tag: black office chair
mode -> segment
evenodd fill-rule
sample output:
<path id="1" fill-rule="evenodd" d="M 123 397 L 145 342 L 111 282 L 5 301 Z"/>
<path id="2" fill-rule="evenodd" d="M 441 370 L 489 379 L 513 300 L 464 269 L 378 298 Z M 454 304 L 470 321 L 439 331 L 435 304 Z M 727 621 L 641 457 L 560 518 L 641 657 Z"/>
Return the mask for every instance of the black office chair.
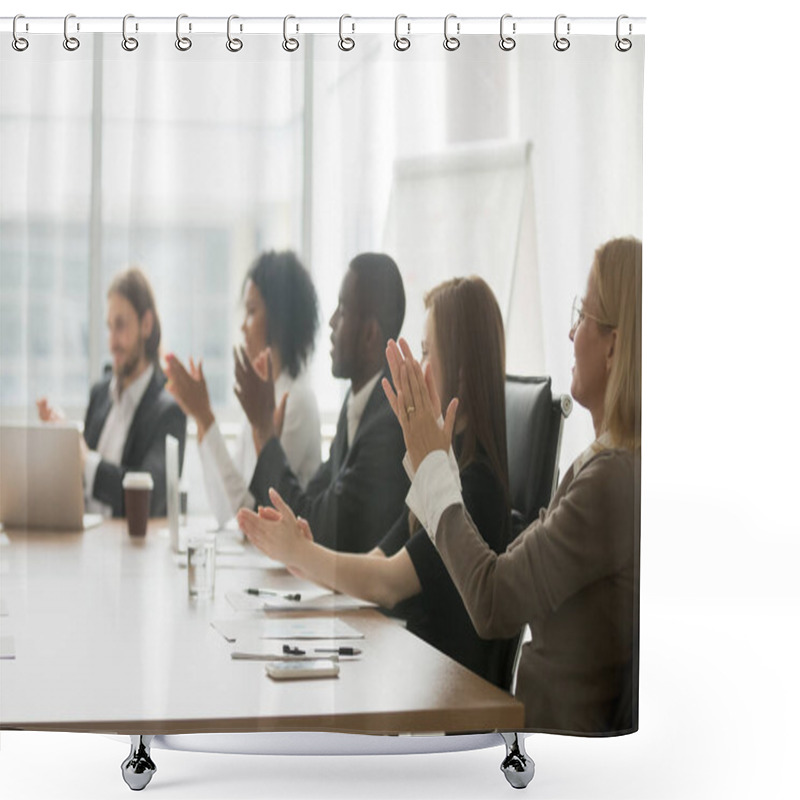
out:
<path id="1" fill-rule="evenodd" d="M 506 408 L 508 459 L 512 514 L 512 536 L 516 536 L 538 518 L 539 510 L 548 506 L 558 484 L 558 464 L 563 421 L 572 411 L 572 399 L 567 395 L 553 397 L 550 377 L 534 377 L 506 376 Z M 531 638 L 529 629 L 527 625 L 518 636 L 509 641 L 505 654 L 504 686 L 514 695 L 522 645 Z"/>
<path id="2" fill-rule="evenodd" d="M 509 375 L 506 379 L 506 404 L 508 461 L 514 536 L 538 517 L 540 509 L 548 506 L 557 486 L 558 468 L 563 421 L 572 411 L 572 400 L 568 395 L 552 396 L 550 377 L 522 377 Z"/>

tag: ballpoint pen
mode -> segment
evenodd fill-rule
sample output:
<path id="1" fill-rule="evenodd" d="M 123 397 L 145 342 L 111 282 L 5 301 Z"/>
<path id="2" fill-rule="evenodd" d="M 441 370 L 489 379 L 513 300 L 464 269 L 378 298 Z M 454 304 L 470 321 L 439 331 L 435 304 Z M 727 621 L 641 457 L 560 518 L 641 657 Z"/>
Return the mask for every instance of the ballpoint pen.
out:
<path id="1" fill-rule="evenodd" d="M 355 656 L 361 654 L 361 650 L 357 648 L 346 646 L 335 648 L 315 648 L 313 652 L 320 653 L 334 653 L 341 656 Z"/>
<path id="2" fill-rule="evenodd" d="M 295 601 L 299 602 L 302 598 L 300 593 L 283 593 L 271 590 L 254 588 L 249 588 L 244 591 L 248 594 L 256 596 L 260 596 L 264 595 L 269 596 L 279 597 L 289 601 Z"/>

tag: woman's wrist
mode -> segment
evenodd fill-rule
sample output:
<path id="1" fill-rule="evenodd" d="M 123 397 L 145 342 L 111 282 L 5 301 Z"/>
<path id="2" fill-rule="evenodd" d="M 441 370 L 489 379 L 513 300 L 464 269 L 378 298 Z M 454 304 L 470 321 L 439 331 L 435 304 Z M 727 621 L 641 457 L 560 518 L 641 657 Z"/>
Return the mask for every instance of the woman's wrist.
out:
<path id="1" fill-rule="evenodd" d="M 274 425 L 267 423 L 256 426 L 252 426 L 253 436 L 256 451 L 259 455 L 261 451 L 271 439 L 275 437 Z"/>
<path id="2" fill-rule="evenodd" d="M 287 555 L 287 567 L 299 569 L 307 573 L 312 550 L 314 543 L 301 536 L 297 535 L 297 539 L 293 540 L 289 548 Z"/>
<path id="3" fill-rule="evenodd" d="M 197 431 L 198 443 L 200 443 L 208 431 L 215 423 L 215 417 L 210 407 L 205 409 L 200 413 L 195 416 L 195 420 L 197 427 Z"/>

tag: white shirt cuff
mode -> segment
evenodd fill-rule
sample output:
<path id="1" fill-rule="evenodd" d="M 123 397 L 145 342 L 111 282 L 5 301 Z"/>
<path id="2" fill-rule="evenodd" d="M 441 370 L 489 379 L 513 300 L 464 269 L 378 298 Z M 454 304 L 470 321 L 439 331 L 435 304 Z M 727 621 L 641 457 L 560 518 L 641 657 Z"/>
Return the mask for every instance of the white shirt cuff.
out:
<path id="1" fill-rule="evenodd" d="M 93 487 L 97 470 L 102 460 L 101 455 L 96 451 L 89 450 L 86 454 L 84 464 L 84 471 L 83 475 L 84 485 L 84 496 L 88 498 L 93 498 Z"/>
<path id="2" fill-rule="evenodd" d="M 440 519 L 445 510 L 455 504 L 462 504 L 461 487 L 457 466 L 453 452 L 451 447 L 448 453 L 442 450 L 434 450 L 426 456 L 413 476 L 411 487 L 407 495 L 406 502 L 410 509 L 419 520 L 434 542 Z M 452 467 L 455 463 L 455 473 Z"/>
<path id="3" fill-rule="evenodd" d="M 207 428 L 202 440 L 198 442 L 198 449 L 202 457 L 204 454 L 214 459 L 219 451 L 220 447 L 225 448 L 224 438 L 216 420 Z"/>
<path id="4" fill-rule="evenodd" d="M 228 450 L 221 429 L 215 420 L 207 430 L 198 447 L 208 502 L 222 529 L 241 507 L 254 508 L 255 501 Z"/>

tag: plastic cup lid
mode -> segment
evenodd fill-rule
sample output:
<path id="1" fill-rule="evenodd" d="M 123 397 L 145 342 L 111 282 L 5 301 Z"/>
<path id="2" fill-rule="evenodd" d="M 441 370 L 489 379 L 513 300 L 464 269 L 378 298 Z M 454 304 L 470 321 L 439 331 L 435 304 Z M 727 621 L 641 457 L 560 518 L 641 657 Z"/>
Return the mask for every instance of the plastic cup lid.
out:
<path id="1" fill-rule="evenodd" d="M 127 472 L 124 476 L 122 485 L 124 489 L 147 489 L 152 490 L 154 486 L 152 476 L 147 472 Z"/>

